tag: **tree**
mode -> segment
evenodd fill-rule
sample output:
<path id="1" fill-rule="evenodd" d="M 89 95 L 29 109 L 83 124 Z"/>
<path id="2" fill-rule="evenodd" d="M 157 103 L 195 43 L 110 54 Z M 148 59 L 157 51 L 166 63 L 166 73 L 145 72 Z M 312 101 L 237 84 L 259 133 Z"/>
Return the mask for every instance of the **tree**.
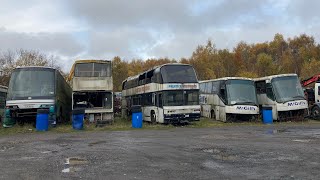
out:
<path id="1" fill-rule="evenodd" d="M 214 71 L 217 66 L 217 63 L 214 58 L 214 54 L 216 51 L 215 46 L 209 39 L 206 46 L 200 45 L 197 48 L 193 53 L 189 61 L 189 62 L 195 69 L 197 73 L 199 81 L 200 80 L 212 79 L 216 77 L 216 75 Z"/>
<path id="2" fill-rule="evenodd" d="M 276 67 L 275 66 L 272 61 L 272 56 L 265 53 L 260 53 L 257 58 L 257 74 L 260 76 L 265 76 L 275 74 Z"/>
<path id="3" fill-rule="evenodd" d="M 114 57 L 112 62 L 113 74 L 113 90 L 116 91 L 121 91 L 122 89 L 122 83 L 128 76 L 128 64 L 126 62 L 122 61 L 120 57 L 116 56 L 117 57 Z"/>
<path id="4" fill-rule="evenodd" d="M 304 62 L 302 69 L 301 78 L 301 79 L 305 79 L 311 77 L 316 74 L 319 74 L 320 72 L 319 68 L 320 66 L 320 61 L 313 58 L 309 61 Z"/>
<path id="5" fill-rule="evenodd" d="M 25 50 L 21 49 L 15 51 L 9 50 L 0 54 L 0 60 L 1 64 L 0 71 L 2 71 L 2 75 L 0 78 L 0 84 L 7 86 L 8 86 L 10 77 L 13 70 L 15 68 L 19 66 L 42 66 L 53 67 L 61 70 L 60 66 L 54 57 L 55 56 L 50 56 L 45 54 L 38 51 L 30 50 Z"/>

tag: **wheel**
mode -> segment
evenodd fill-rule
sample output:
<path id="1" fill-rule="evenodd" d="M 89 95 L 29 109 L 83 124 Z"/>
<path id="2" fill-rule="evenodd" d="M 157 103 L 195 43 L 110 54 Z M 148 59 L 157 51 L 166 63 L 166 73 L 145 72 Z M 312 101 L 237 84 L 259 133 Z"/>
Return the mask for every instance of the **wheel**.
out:
<path id="1" fill-rule="evenodd" d="M 229 123 L 235 122 L 234 121 L 235 119 L 232 114 L 226 114 L 226 121 L 224 122 Z"/>
<path id="2" fill-rule="evenodd" d="M 312 108 L 311 112 L 312 118 L 316 119 L 320 119 L 320 107 L 316 106 Z"/>
<path id="3" fill-rule="evenodd" d="M 151 122 L 152 124 L 156 124 L 156 119 L 155 112 L 153 111 L 151 111 L 151 116 L 150 114 L 151 118 Z"/>

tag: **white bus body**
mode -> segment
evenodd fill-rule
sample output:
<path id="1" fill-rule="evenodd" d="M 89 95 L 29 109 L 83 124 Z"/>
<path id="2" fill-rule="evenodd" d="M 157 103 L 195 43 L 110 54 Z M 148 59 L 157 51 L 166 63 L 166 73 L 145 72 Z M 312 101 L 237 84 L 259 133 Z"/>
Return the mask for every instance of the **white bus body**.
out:
<path id="1" fill-rule="evenodd" d="M 200 119 L 199 90 L 199 86 L 195 72 L 192 66 L 188 65 L 175 63 L 176 64 L 167 64 L 153 68 L 134 77 L 130 77 L 123 82 L 122 101 L 122 115 L 126 116 L 131 114 L 131 106 L 136 105 L 142 105 L 143 121 L 149 121 L 155 123 L 177 123 L 193 121 Z"/>
<path id="2" fill-rule="evenodd" d="M 83 108 L 85 109 L 85 119 L 91 122 L 98 122 L 105 123 L 103 122 L 113 121 L 114 116 L 113 111 L 113 85 L 112 70 L 111 61 L 103 60 L 77 60 L 74 64 L 70 72 L 69 79 L 72 85 L 72 109 Z"/>
<path id="3" fill-rule="evenodd" d="M 6 101 L 7 89 L 9 89 L 5 86 L 0 85 L 0 122 L 2 122 L 4 118 L 4 114 Z"/>
<path id="4" fill-rule="evenodd" d="M 299 80 L 297 74 L 279 74 L 281 75 L 276 75 L 259 78 L 255 79 L 258 100 L 260 107 L 267 106 L 272 107 L 273 120 L 283 120 L 293 118 L 302 118 L 308 114 L 308 104 L 306 100 Z"/>
<path id="5" fill-rule="evenodd" d="M 253 80 L 248 78 L 234 77 L 225 77 L 225 78 L 203 81 L 200 82 L 200 102 L 202 111 L 202 116 L 222 121 L 227 122 L 238 120 L 253 120 L 257 119 L 259 112 L 258 104 Z"/>

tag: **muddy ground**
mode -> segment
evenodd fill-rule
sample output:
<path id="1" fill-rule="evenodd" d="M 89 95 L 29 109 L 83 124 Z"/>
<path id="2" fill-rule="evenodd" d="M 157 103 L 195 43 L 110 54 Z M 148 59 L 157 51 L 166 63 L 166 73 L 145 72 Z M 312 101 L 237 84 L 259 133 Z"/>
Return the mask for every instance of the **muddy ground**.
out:
<path id="1" fill-rule="evenodd" d="M 320 179 L 320 124 L 307 124 L 292 125 L 246 126 L 232 126 L 212 128 L 175 128 L 167 130 L 142 130 L 70 133 L 66 134 L 52 133 L 38 133 L 0 137 L 0 179 L 134 179 Z"/>

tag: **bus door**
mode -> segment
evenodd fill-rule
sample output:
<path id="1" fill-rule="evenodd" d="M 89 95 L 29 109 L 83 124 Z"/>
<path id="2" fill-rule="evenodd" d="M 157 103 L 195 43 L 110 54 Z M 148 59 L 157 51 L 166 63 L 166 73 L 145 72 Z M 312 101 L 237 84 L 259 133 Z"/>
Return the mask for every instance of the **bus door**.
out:
<path id="1" fill-rule="evenodd" d="M 226 120 L 226 110 L 225 112 L 227 101 L 227 97 L 226 86 L 225 82 L 221 85 L 220 90 L 220 94 L 219 92 L 221 100 L 219 102 L 219 114 L 215 116 L 219 117 L 219 120 L 224 121 Z"/>
<path id="2" fill-rule="evenodd" d="M 161 92 L 157 94 L 156 97 L 156 105 L 158 109 L 158 119 L 157 117 L 158 122 L 163 123 L 164 117 L 163 103 L 162 101 L 163 97 L 162 99 L 162 94 Z"/>

